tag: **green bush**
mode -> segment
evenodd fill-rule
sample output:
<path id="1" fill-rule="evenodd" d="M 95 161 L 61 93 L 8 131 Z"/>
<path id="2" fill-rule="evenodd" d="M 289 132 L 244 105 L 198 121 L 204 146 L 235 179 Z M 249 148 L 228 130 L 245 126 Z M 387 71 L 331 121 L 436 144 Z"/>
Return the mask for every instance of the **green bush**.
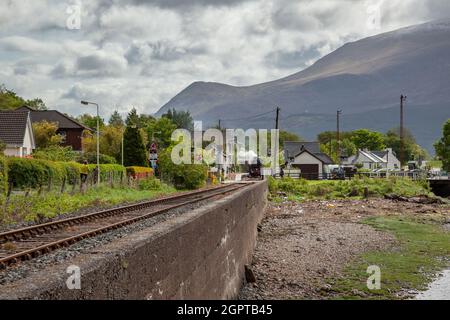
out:
<path id="1" fill-rule="evenodd" d="M 38 159 L 17 158 L 13 157 L 6 160 L 8 169 L 7 175 L 0 175 L 0 177 L 7 177 L 9 183 L 15 188 L 23 189 L 26 188 L 40 188 L 46 185 L 49 189 L 53 186 L 61 186 L 65 183 L 73 185 L 79 183 L 82 165 L 75 162 L 56 162 Z M 100 164 L 100 177 L 102 182 L 116 182 L 121 181 L 126 174 L 125 167 L 115 164 Z M 89 173 L 93 173 L 96 167 L 95 164 L 88 165 Z M 3 167 L 0 161 L 0 169 Z"/>
<path id="2" fill-rule="evenodd" d="M 62 146 L 51 146 L 46 148 L 40 148 L 33 153 L 33 158 L 38 159 L 54 161 L 62 161 L 67 162 L 74 161 L 78 158 L 78 153 L 74 151 L 71 146 L 64 147 Z"/>
<path id="3" fill-rule="evenodd" d="M 159 179 L 151 178 L 147 179 L 144 179 L 139 182 L 139 189 L 142 190 L 160 190 L 162 187 L 161 183 Z"/>
<path id="4" fill-rule="evenodd" d="M 15 157 L 7 159 L 8 165 L 8 180 L 12 187 L 17 188 L 37 188 L 42 186 L 45 182 L 45 174 L 43 166 L 36 162 L 37 160 L 22 158 L 16 158 Z"/>
<path id="5" fill-rule="evenodd" d="M 6 159 L 2 156 L 0 156 L 0 195 L 5 194 L 7 193 L 8 183 L 8 167 Z"/>
<path id="6" fill-rule="evenodd" d="M 162 177 L 167 180 L 171 182 L 176 188 L 181 189 L 196 189 L 201 187 L 205 185 L 208 175 L 208 167 L 204 164 L 184 164 L 176 165 L 172 162 L 171 157 L 171 148 L 169 148 L 159 154 L 159 167 Z"/>
<path id="7" fill-rule="evenodd" d="M 414 181 L 408 178 L 392 177 L 385 179 L 380 179 L 364 177 L 360 178 L 356 177 L 351 180 L 333 181 L 328 180 L 320 181 L 295 180 L 290 178 L 280 179 L 276 179 L 269 177 L 269 192 L 276 198 L 279 192 L 283 192 L 288 196 L 295 198 L 318 199 L 316 198 L 331 199 L 336 198 L 336 199 L 352 197 L 360 197 L 364 196 L 366 187 L 370 196 L 383 196 L 387 194 L 394 193 L 398 195 L 408 197 L 422 195 L 428 195 L 430 191 L 429 183 L 425 180 L 421 181 Z"/>
<path id="8" fill-rule="evenodd" d="M 97 162 L 97 156 L 96 152 L 88 152 L 90 153 L 85 153 L 78 156 L 76 159 L 77 162 L 82 163 L 86 161 L 91 164 L 96 164 Z M 99 154 L 99 163 L 102 164 L 117 164 L 117 162 L 115 158 L 108 155 L 103 154 Z"/>
<path id="9" fill-rule="evenodd" d="M 148 167 L 130 166 L 131 167 L 126 167 L 126 170 L 127 174 L 135 175 L 138 174 L 143 174 L 147 173 L 149 174 L 153 174 L 153 169 Z"/>
<path id="10" fill-rule="evenodd" d="M 113 182 L 120 182 L 126 175 L 126 171 L 125 167 L 117 164 L 100 164 L 100 181 L 103 182 L 110 182 L 111 177 Z M 89 173 L 93 174 L 96 169 L 97 165 L 95 164 L 90 164 L 88 165 Z"/>
<path id="11" fill-rule="evenodd" d="M 16 158 L 10 158 L 7 160 L 8 164 L 8 182 L 15 188 L 39 188 L 43 186 L 51 187 L 53 185 L 60 185 L 66 176 L 66 171 L 64 167 L 61 163 L 38 159 Z"/>
<path id="12" fill-rule="evenodd" d="M 74 162 L 58 162 L 59 165 L 61 165 L 64 171 L 65 177 L 65 182 L 72 185 L 78 184 L 80 180 L 80 176 L 81 164 Z"/>

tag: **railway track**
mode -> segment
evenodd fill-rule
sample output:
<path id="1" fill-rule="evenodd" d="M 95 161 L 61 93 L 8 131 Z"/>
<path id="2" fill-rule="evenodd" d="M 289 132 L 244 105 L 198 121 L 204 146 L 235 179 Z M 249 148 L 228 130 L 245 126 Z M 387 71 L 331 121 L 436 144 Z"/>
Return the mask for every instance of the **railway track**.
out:
<path id="1" fill-rule="evenodd" d="M 202 201 L 234 191 L 245 186 L 245 184 L 231 184 L 226 186 L 222 186 L 199 191 L 189 192 L 177 195 L 126 206 L 115 208 L 69 218 L 31 226 L 0 233 L 0 269 L 4 269 L 21 261 L 27 261 L 60 248 L 69 246 L 84 239 L 90 238 L 133 223 L 153 217 L 184 206 Z"/>

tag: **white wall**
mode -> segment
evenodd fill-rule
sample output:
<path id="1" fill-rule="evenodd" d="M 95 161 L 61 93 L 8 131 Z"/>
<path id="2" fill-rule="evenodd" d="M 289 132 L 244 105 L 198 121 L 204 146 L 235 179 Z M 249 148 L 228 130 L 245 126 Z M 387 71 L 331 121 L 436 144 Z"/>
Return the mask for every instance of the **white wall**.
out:
<path id="1" fill-rule="evenodd" d="M 303 153 L 296 157 L 292 163 L 290 163 L 294 165 L 297 164 L 318 164 L 319 170 L 319 175 L 322 175 L 323 173 L 323 166 L 321 161 L 311 155 L 307 152 L 303 152 Z"/>
<path id="2" fill-rule="evenodd" d="M 400 169 L 401 167 L 400 162 L 393 153 L 392 149 L 386 149 L 388 150 L 388 154 L 383 159 L 388 161 L 387 165 L 387 169 L 391 170 Z"/>
<path id="3" fill-rule="evenodd" d="M 24 141 L 23 147 L 24 147 L 22 156 L 26 156 L 31 154 L 33 150 L 34 146 L 32 141 L 31 132 L 28 125 L 26 127 Z"/>
<path id="4" fill-rule="evenodd" d="M 355 161 L 354 160 L 354 164 L 358 164 L 359 163 L 363 165 L 363 169 L 367 169 L 372 170 L 382 168 L 386 168 L 386 164 L 384 163 L 376 163 L 374 162 L 363 154 L 364 153 L 358 152 L 358 154 Z"/>
<path id="5" fill-rule="evenodd" d="M 7 156 L 11 156 L 20 157 L 21 155 L 21 149 L 20 147 L 6 146 L 5 150 L 4 151 L 4 155 Z"/>

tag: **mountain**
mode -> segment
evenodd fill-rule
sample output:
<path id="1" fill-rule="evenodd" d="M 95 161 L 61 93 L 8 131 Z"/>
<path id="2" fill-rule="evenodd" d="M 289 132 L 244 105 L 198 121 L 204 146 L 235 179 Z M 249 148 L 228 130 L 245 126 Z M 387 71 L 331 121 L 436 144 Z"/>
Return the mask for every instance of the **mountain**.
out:
<path id="1" fill-rule="evenodd" d="M 400 94 L 405 93 L 408 97 L 405 109 L 406 125 L 413 133 L 419 143 L 433 153 L 432 144 L 439 138 L 442 126 L 446 119 L 450 117 L 450 20 L 442 20 L 405 28 L 349 43 L 324 57 L 305 70 L 278 80 L 246 87 L 236 87 L 218 83 L 202 82 L 195 82 L 174 97 L 159 110 L 156 115 L 161 115 L 171 108 L 190 111 L 194 119 L 202 120 L 208 124 L 216 124 L 219 119 L 231 119 L 223 122 L 226 127 L 250 128 L 272 128 L 274 124 L 274 114 L 256 116 L 272 110 L 277 106 L 282 107 L 280 128 L 295 132 L 308 139 L 315 139 L 318 132 L 335 129 L 335 113 L 338 108 L 343 110 L 342 124 L 344 131 L 364 127 L 376 130 L 385 131 L 398 125 Z"/>

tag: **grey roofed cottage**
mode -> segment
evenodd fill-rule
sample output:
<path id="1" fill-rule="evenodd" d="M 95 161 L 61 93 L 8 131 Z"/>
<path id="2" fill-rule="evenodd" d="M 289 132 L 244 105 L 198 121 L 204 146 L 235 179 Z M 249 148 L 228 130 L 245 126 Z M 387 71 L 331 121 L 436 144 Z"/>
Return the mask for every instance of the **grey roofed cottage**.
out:
<path id="1" fill-rule="evenodd" d="M 284 147 L 284 155 L 289 167 L 292 168 L 300 169 L 302 176 L 309 179 L 318 179 L 323 177 L 330 172 L 328 166 L 334 163 L 332 159 L 326 154 L 320 151 L 320 146 L 318 142 L 285 142 Z"/>
<path id="2" fill-rule="evenodd" d="M 33 131 L 30 116 L 30 112 L 20 112 L 20 113 L 13 111 L 0 111 L 0 140 L 6 144 L 4 152 L 5 155 L 10 156 L 24 157 L 30 155 L 35 148 L 35 144 Z"/>
<path id="3" fill-rule="evenodd" d="M 71 146 L 73 150 L 80 151 L 82 150 L 82 135 L 84 130 L 92 131 L 93 130 L 64 114 L 56 110 L 34 110 L 27 106 L 23 106 L 15 110 L 17 112 L 30 112 L 30 115 L 32 123 L 41 122 L 41 121 L 54 122 L 58 123 L 58 128 L 57 133 L 62 136 L 62 146 Z"/>
<path id="4" fill-rule="evenodd" d="M 391 148 L 387 148 L 387 149 L 380 151 L 358 150 L 357 154 L 348 158 L 343 161 L 343 164 L 352 165 L 360 164 L 365 169 L 373 170 L 376 169 L 383 169 L 396 170 L 401 168 L 400 162 Z"/>
<path id="5" fill-rule="evenodd" d="M 286 141 L 284 144 L 284 152 L 285 158 L 286 160 L 294 158 L 302 151 L 305 150 L 305 149 L 314 154 L 320 153 L 320 146 L 318 142 L 300 142 Z"/>

